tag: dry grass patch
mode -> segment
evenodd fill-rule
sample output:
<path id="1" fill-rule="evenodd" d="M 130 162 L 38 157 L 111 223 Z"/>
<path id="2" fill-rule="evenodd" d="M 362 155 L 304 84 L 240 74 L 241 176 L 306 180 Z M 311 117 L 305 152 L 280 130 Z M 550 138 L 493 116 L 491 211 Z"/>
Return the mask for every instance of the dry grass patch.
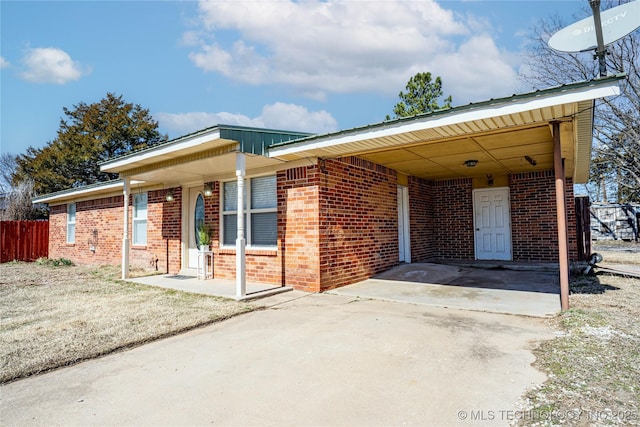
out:
<path id="1" fill-rule="evenodd" d="M 2 318 L 0 333 L 0 384 L 60 367 L 198 327 L 255 309 L 255 306 L 226 299 L 152 287 L 116 280 L 119 271 L 116 267 L 54 266 L 31 263 L 7 263 L 0 266 L 0 311 Z"/>
<path id="2" fill-rule="evenodd" d="M 537 359 L 536 366 L 547 374 L 549 378 L 547 382 L 527 394 L 523 402 L 523 417 L 519 420 L 521 425 L 542 425 L 546 426 L 565 425 L 577 426 L 608 425 L 640 425 L 640 279 L 604 274 L 573 277 L 570 284 L 570 303 L 571 309 L 552 320 L 552 326 L 559 331 L 557 338 L 538 344 L 534 351 Z M 614 249 L 597 248 L 608 264 L 617 259 L 627 264 L 640 264 L 640 253 L 634 251 L 640 247 L 631 243 L 632 251 L 623 250 L 621 255 Z"/>

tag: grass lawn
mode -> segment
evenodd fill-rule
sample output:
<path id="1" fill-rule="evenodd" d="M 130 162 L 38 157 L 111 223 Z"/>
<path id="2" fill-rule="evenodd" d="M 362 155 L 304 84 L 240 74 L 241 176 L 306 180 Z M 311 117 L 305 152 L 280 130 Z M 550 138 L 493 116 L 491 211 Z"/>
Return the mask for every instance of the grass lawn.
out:
<path id="1" fill-rule="evenodd" d="M 640 425 L 640 279 L 604 274 L 593 276 L 572 277 L 570 284 L 570 309 L 552 320 L 552 327 L 558 331 L 558 336 L 553 340 L 539 343 L 534 351 L 536 358 L 535 366 L 548 374 L 548 381 L 525 396 L 521 405 L 523 410 L 517 417 L 520 425 L 539 425 L 544 426 L 567 425 L 575 426 L 610 425 Z M 596 245 L 593 250 L 605 256 L 603 262 L 609 265 L 617 263 L 640 265 L 640 244 Z"/>
<path id="2" fill-rule="evenodd" d="M 255 306 L 226 299 L 152 287 L 117 280 L 120 270 L 116 267 L 56 266 L 33 263 L 5 263 L 0 266 L 0 383 L 4 383 L 144 343 L 228 318 L 237 314 L 255 310 Z"/>

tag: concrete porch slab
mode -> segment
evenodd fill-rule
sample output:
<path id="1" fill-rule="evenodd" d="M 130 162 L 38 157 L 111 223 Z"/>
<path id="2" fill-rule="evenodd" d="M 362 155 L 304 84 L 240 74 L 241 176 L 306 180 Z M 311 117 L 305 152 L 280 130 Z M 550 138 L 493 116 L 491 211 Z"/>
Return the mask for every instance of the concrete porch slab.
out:
<path id="1" fill-rule="evenodd" d="M 489 269 L 427 263 L 415 263 L 402 265 L 362 282 L 328 291 L 333 294 L 441 307 L 488 312 L 541 317 L 553 316 L 560 310 L 559 289 L 559 280 L 557 272 L 534 270 Z"/>
<path id="2" fill-rule="evenodd" d="M 265 297 L 284 292 L 291 291 L 292 287 L 282 286 L 276 286 L 269 284 L 251 283 L 247 282 L 246 287 L 246 297 L 236 297 L 236 283 L 232 280 L 216 279 L 198 280 L 196 276 L 182 275 L 156 275 L 126 279 L 131 282 L 194 293 L 209 295 L 233 299 L 241 301 L 246 301 Z"/>

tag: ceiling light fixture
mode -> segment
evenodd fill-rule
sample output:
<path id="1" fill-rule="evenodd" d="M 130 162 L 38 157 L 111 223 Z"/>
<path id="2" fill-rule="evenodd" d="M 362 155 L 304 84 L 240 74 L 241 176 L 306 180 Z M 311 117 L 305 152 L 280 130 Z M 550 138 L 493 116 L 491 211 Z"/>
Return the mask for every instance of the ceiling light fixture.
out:
<path id="1" fill-rule="evenodd" d="M 464 163 L 464 165 L 470 168 L 474 167 L 478 164 L 478 160 L 466 160 Z"/>

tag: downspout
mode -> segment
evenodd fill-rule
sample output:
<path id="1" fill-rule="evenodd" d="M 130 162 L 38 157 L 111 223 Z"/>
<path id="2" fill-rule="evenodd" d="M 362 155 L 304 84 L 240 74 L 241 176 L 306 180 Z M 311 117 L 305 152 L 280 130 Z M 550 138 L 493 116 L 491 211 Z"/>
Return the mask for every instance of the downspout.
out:
<path id="1" fill-rule="evenodd" d="M 123 177 L 123 193 L 124 197 L 123 210 L 123 230 L 122 253 L 122 279 L 127 279 L 129 276 L 129 206 L 130 181 L 130 177 Z"/>
<path id="2" fill-rule="evenodd" d="M 245 153 L 237 153 L 236 156 L 237 195 L 237 228 L 236 251 L 236 297 L 240 299 L 246 296 L 246 265 L 245 252 L 246 242 L 244 230 L 245 226 L 244 215 L 244 201 L 245 197 L 244 182 L 244 178 L 246 171 Z"/>
<path id="3" fill-rule="evenodd" d="M 564 311 L 569 309 L 569 265 L 567 229 L 566 202 L 564 167 L 561 151 L 560 130 L 560 123 L 556 121 L 552 122 L 554 143 L 554 167 L 556 198 L 558 235 L 559 257 L 560 289 L 561 309 Z"/>

